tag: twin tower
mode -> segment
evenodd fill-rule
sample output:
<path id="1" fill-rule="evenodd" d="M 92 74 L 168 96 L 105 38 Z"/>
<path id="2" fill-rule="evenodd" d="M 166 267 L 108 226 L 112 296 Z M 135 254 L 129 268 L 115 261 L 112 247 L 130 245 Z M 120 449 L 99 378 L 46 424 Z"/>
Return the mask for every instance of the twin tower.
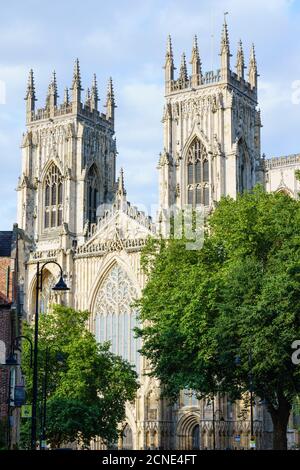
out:
<path id="1" fill-rule="evenodd" d="M 183 207 L 187 204 L 195 206 L 202 203 L 209 211 L 224 194 L 236 197 L 237 193 L 252 188 L 256 182 L 264 182 L 264 163 L 261 157 L 260 142 L 261 119 L 257 104 L 257 67 L 254 46 L 251 51 L 247 81 L 245 77 L 245 63 L 242 42 L 238 45 L 236 71 L 232 71 L 228 28 L 225 20 L 222 33 L 220 53 L 220 69 L 203 73 L 196 36 L 193 45 L 191 61 L 191 76 L 188 75 L 185 55 L 183 55 L 178 75 L 176 79 L 171 37 L 168 38 L 165 65 L 165 102 L 163 114 L 163 149 L 159 161 L 159 192 L 161 213 L 171 206 Z M 37 110 L 33 71 L 30 72 L 26 98 L 26 116 L 27 130 L 23 137 L 22 148 L 22 174 L 18 185 L 19 197 L 19 225 L 37 242 L 56 237 L 61 233 L 68 234 L 68 244 L 83 244 L 90 225 L 96 223 L 96 208 L 103 203 L 113 202 L 118 190 L 116 178 L 116 144 L 114 134 L 115 102 L 112 81 L 109 81 L 104 114 L 98 110 L 98 89 L 95 75 L 84 102 L 81 98 L 82 88 L 78 59 L 75 63 L 71 89 L 65 89 L 63 101 L 59 105 L 55 72 L 49 86 L 45 106 Z"/>
<path id="2" fill-rule="evenodd" d="M 264 180 L 260 136 L 261 122 L 260 113 L 257 107 L 257 80 L 258 74 L 254 46 L 252 46 L 248 71 L 248 81 L 245 77 L 245 62 L 242 41 L 238 44 L 236 71 L 231 70 L 231 56 L 227 22 L 225 18 L 222 32 L 220 52 L 220 69 L 203 73 L 197 41 L 195 36 L 191 57 L 191 76 L 188 75 L 185 55 L 183 53 L 178 75 L 175 79 L 175 69 L 171 38 L 168 38 L 165 62 L 165 103 L 163 115 L 164 147 L 159 159 L 160 187 L 160 206 L 162 210 L 174 206 L 183 208 L 186 204 L 194 205 L 203 204 L 209 211 L 223 195 L 229 195 L 235 198 L 237 194 L 253 187 L 256 183 Z"/>

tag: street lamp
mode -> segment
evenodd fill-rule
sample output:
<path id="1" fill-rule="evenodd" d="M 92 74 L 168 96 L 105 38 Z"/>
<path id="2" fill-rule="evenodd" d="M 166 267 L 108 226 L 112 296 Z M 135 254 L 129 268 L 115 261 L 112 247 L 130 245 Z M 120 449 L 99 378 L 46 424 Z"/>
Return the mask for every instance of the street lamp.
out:
<path id="1" fill-rule="evenodd" d="M 40 269 L 40 262 L 37 262 L 36 279 L 36 291 L 35 314 L 34 343 L 33 366 L 33 385 L 32 408 L 32 415 L 31 438 L 31 449 L 36 451 L 36 439 L 37 417 L 37 409 L 38 387 L 38 332 L 39 310 L 39 294 L 42 289 L 42 278 L 43 270 L 47 264 L 54 264 L 58 266 L 60 270 L 60 278 L 58 282 L 52 289 L 52 290 L 61 292 L 70 290 L 67 286 L 63 278 L 63 272 L 62 268 L 59 263 L 53 261 L 49 261 L 44 263 Z"/>

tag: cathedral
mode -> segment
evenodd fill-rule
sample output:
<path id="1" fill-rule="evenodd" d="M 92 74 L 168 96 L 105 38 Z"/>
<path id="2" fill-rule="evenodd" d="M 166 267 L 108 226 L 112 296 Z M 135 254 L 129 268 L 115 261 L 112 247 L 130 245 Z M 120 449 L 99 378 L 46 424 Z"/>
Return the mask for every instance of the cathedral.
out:
<path id="1" fill-rule="evenodd" d="M 254 47 L 251 47 L 247 77 L 242 43 L 238 43 L 235 72 L 231 64 L 231 53 L 226 20 L 222 30 L 219 70 L 203 72 L 196 36 L 192 46 L 189 71 L 184 53 L 176 77 L 171 38 L 168 38 L 164 69 L 165 77 L 165 101 L 163 109 L 163 143 L 158 163 L 159 183 L 159 211 L 156 222 L 127 201 L 123 170 L 116 174 L 115 100 L 112 79 L 108 83 L 105 114 L 98 109 L 98 88 L 95 74 L 84 101 L 79 62 L 75 62 L 71 88 L 65 88 L 63 100 L 59 103 L 55 72 L 49 85 L 45 106 L 37 108 L 33 70 L 30 71 L 26 96 L 26 129 L 22 141 L 22 168 L 18 186 L 18 225 L 32 241 L 26 262 L 24 311 L 29 320 L 33 320 L 37 262 L 57 261 L 62 267 L 70 292 L 55 295 L 51 289 L 59 274 L 57 266 L 49 264 L 43 272 L 43 289 L 40 308 L 44 313 L 52 302 L 60 302 L 79 310 L 90 311 L 89 327 L 99 342 L 110 341 L 112 351 L 134 364 L 139 377 L 140 385 L 135 402 L 126 404 L 126 420 L 120 424 L 120 437 L 115 446 L 125 449 L 176 449 L 249 448 L 250 419 L 242 414 L 242 405 L 217 396 L 213 401 L 199 401 L 191 391 L 183 391 L 176 404 L 171 406 L 160 395 L 160 383 L 147 375 L 149 366 L 139 353 L 140 345 L 132 330 L 138 323 L 138 314 L 132 302 L 141 295 L 146 279 L 140 265 L 141 251 L 149 238 L 165 232 L 167 212 L 172 207 L 182 208 L 187 204 L 195 207 L 201 205 L 209 213 L 224 194 L 235 198 L 238 193 L 251 189 L 259 181 L 269 191 L 283 191 L 295 198 L 300 190 L 294 171 L 300 167 L 300 155 L 267 159 L 261 152 L 261 115 L 258 106 L 258 72 Z M 254 409 L 254 428 L 257 448 L 269 448 L 271 444 L 271 421 L 263 405 L 257 399 Z M 292 446 L 296 434 L 291 417 L 289 439 Z M 103 449 L 103 443 L 97 439 L 90 444 L 92 449 Z"/>

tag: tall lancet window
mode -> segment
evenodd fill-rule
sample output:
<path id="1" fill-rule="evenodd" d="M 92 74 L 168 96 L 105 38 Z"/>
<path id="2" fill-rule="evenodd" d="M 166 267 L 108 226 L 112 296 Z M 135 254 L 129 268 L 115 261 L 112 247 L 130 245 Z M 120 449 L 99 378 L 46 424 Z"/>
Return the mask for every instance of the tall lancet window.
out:
<path id="1" fill-rule="evenodd" d="M 194 206 L 199 205 L 209 206 L 210 202 L 209 183 L 210 179 L 209 170 L 209 162 L 207 152 L 204 146 L 197 137 L 195 138 L 189 148 L 187 160 L 187 203 Z"/>
<path id="2" fill-rule="evenodd" d="M 238 154 L 239 159 L 238 160 L 238 166 L 239 170 L 238 174 L 239 178 L 238 183 L 238 190 L 242 193 L 252 188 L 252 172 L 251 163 L 246 145 L 243 141 L 240 141 L 238 148 L 239 153 Z"/>
<path id="3" fill-rule="evenodd" d="M 44 187 L 44 229 L 54 228 L 62 225 L 63 221 L 63 182 L 62 175 L 57 166 L 53 163 L 48 170 L 45 178 Z"/>
<path id="4" fill-rule="evenodd" d="M 99 202 L 99 182 L 98 173 L 95 165 L 92 165 L 88 173 L 87 182 L 87 217 L 90 223 L 96 223 L 96 215 L 97 209 Z"/>
<path id="5" fill-rule="evenodd" d="M 119 265 L 115 264 L 107 274 L 97 294 L 94 308 L 95 320 L 95 335 L 97 340 L 101 343 L 109 341 L 111 345 L 111 351 L 129 361 L 136 367 L 136 370 L 139 374 L 141 357 L 138 351 L 141 347 L 140 339 L 135 338 L 134 329 L 138 324 L 138 313 L 133 304 L 138 294 L 128 275 Z"/>

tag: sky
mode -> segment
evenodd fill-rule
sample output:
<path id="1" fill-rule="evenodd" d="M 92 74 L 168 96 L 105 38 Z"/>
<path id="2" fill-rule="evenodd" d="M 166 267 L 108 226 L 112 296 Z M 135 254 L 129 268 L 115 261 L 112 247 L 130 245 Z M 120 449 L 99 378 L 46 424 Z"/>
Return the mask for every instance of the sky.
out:
<path id="1" fill-rule="evenodd" d="M 246 58 L 248 62 L 251 44 L 255 43 L 259 72 L 259 104 L 262 114 L 262 150 L 267 157 L 300 153 L 300 39 L 299 35 L 300 13 L 300 0 L 223 0 L 115 0 L 110 2 L 100 0 L 40 2 L 36 0 L 5 2 L 1 0 L 0 52 L 0 148 L 1 175 L 0 194 L 0 230 L 10 230 L 17 219 L 16 212 L 17 194 L 15 190 L 21 169 L 21 138 L 25 128 L 25 104 L 24 99 L 29 68 L 34 68 L 38 107 L 44 106 L 47 88 L 54 68 L 57 75 L 60 100 L 65 86 L 71 86 L 74 60 L 79 57 L 84 88 L 91 85 L 93 73 L 97 74 L 101 108 L 104 104 L 108 78 L 113 77 L 117 106 L 116 113 L 117 165 L 124 168 L 128 199 L 133 203 L 148 208 L 158 202 L 158 182 L 157 165 L 163 137 L 161 120 L 164 101 L 164 63 L 167 34 L 172 36 L 175 64 L 179 68 L 181 53 L 185 51 L 189 60 L 191 54 L 193 35 L 197 34 L 204 72 L 219 67 L 219 53 L 223 14 L 227 11 L 233 66 L 239 38 L 243 40 Z"/>

